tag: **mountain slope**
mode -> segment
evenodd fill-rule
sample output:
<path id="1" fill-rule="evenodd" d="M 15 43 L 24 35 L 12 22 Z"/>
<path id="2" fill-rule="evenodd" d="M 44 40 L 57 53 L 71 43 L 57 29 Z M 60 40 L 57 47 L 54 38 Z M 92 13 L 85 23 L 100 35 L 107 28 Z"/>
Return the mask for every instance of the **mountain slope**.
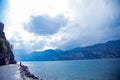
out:
<path id="1" fill-rule="evenodd" d="M 96 59 L 111 58 L 120 58 L 120 40 L 115 40 L 117 41 L 107 41 L 109 42 L 94 45 L 85 47 L 79 47 L 69 50 L 65 51 L 59 50 L 52 50 L 52 49 L 44 51 L 39 52 L 35 51 L 27 55 L 23 58 L 20 60 L 31 61 L 47 61 L 62 60 L 74 60 L 89 59 Z"/>
<path id="2" fill-rule="evenodd" d="M 97 44 L 92 46 L 84 47 L 80 49 L 77 49 L 77 50 L 73 52 L 73 50 L 71 50 L 65 51 L 61 57 L 63 57 L 69 59 L 94 59 L 109 58 L 120 58 L 120 40 L 116 40 L 118 41 L 108 41 L 107 43 Z"/>

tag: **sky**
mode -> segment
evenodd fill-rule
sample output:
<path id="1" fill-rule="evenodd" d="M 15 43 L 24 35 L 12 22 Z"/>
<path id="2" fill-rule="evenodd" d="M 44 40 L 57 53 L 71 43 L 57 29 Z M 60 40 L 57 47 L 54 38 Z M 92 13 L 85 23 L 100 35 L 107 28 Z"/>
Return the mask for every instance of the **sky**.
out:
<path id="1" fill-rule="evenodd" d="M 108 41 L 111 40 L 115 40 L 120 39 L 120 1 L 118 0 L 0 0 L 0 21 L 2 21 L 5 25 L 5 30 L 6 36 L 10 43 L 14 45 L 14 49 L 25 49 L 28 51 L 39 51 L 49 49 L 59 49 L 66 50 L 71 49 L 77 47 L 82 47 L 91 45 L 99 43 L 103 43 Z"/>

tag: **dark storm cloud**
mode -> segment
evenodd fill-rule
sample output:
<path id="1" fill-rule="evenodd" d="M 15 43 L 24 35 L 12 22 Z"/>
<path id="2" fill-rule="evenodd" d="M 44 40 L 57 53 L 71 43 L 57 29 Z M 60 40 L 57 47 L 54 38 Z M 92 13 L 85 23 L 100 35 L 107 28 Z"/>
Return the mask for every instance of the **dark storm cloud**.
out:
<path id="1" fill-rule="evenodd" d="M 67 20 L 63 15 L 60 15 L 55 17 L 51 17 L 47 15 L 41 15 L 39 16 L 32 16 L 30 22 L 26 24 L 25 23 L 25 28 L 30 32 L 34 32 L 35 34 L 46 35 L 51 35 L 55 33 L 62 27 L 66 26 L 68 21 Z"/>

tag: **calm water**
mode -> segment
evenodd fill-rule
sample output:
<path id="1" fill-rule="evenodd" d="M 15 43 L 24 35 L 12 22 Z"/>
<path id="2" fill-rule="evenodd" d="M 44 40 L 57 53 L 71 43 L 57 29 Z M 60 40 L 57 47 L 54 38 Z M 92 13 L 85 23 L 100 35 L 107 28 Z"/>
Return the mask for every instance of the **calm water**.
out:
<path id="1" fill-rule="evenodd" d="M 103 59 L 101 60 L 83 60 L 67 61 L 49 61 L 33 62 L 23 62 L 24 65 L 27 65 L 34 74 L 38 75 L 47 80 L 120 80 L 120 59 Z"/>

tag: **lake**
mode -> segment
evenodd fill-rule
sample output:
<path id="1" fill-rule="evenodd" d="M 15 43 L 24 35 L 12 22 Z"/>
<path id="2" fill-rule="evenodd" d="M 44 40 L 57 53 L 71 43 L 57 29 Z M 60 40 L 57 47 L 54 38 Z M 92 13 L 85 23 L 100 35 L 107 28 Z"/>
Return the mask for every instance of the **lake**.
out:
<path id="1" fill-rule="evenodd" d="M 44 61 L 28 62 L 23 62 L 23 64 L 28 66 L 31 72 L 35 74 L 36 75 L 40 76 L 45 79 L 48 80 L 120 80 L 120 59 L 98 59 L 94 60 L 81 60 L 65 61 Z"/>

